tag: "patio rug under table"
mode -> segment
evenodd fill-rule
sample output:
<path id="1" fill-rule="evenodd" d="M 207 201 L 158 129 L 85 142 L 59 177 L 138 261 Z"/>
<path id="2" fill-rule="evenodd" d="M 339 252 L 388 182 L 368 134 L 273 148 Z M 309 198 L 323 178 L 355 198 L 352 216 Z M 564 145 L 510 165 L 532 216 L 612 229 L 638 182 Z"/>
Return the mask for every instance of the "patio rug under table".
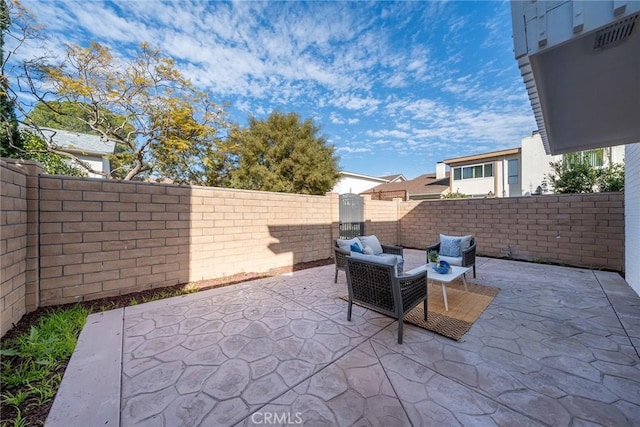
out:
<path id="1" fill-rule="evenodd" d="M 447 285 L 447 291 L 449 311 L 445 311 L 441 283 L 432 283 L 428 285 L 428 306 L 427 321 L 424 320 L 423 304 L 419 304 L 410 312 L 405 315 L 404 321 L 447 337 L 459 341 L 488 306 L 499 292 L 499 288 L 467 282 L 469 292 L 465 292 L 462 280 L 457 280 Z M 341 298 L 348 301 L 348 295 Z"/>

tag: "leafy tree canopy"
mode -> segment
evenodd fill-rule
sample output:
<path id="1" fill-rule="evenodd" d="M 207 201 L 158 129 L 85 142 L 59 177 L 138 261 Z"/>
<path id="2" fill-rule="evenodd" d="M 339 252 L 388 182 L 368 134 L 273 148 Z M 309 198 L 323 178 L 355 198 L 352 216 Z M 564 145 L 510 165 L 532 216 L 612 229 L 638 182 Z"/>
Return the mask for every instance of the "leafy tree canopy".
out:
<path id="1" fill-rule="evenodd" d="M 328 145 L 326 139 L 319 135 L 319 129 L 310 118 L 302 122 L 297 113 L 286 114 L 274 111 L 266 120 L 258 120 L 251 117 L 247 128 L 235 130 L 229 138 L 231 146 L 230 151 L 236 155 L 236 167 L 231 172 L 230 181 L 231 187 L 246 189 L 304 194 L 322 195 L 331 190 L 339 178 L 339 172 L 333 146 Z"/>
<path id="2" fill-rule="evenodd" d="M 111 176 L 129 180 L 136 177 L 151 176 L 166 178 L 179 183 L 206 184 L 208 177 L 205 161 L 216 149 L 219 132 L 226 127 L 224 112 L 203 93 L 195 89 L 190 82 L 178 71 L 173 60 L 163 55 L 159 49 L 152 48 L 146 43 L 141 44 L 135 57 L 127 62 L 117 62 L 109 48 L 97 43 L 92 43 L 85 48 L 74 45 L 68 46 L 66 61 L 56 66 L 39 64 L 34 70 L 44 83 L 54 90 L 56 105 L 60 109 L 55 120 L 70 116 L 65 113 L 72 113 L 74 125 L 90 129 L 96 134 L 126 148 L 117 154 L 119 167 Z M 34 92 L 41 103 L 46 100 Z"/>

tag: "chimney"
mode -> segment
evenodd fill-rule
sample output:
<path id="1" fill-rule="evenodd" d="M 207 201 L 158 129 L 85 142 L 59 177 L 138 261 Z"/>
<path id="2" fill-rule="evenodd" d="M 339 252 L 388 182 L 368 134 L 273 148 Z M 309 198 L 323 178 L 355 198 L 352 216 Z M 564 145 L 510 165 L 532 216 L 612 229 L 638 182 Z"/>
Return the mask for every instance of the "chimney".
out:
<path id="1" fill-rule="evenodd" d="M 436 179 L 442 179 L 446 177 L 446 165 L 442 162 L 438 162 L 436 166 Z"/>

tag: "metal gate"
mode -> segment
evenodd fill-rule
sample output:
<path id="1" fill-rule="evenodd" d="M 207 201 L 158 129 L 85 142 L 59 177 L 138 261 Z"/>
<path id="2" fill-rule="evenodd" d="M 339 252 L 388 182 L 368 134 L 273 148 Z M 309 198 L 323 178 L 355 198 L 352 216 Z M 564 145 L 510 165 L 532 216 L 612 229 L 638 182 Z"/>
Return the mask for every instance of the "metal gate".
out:
<path id="1" fill-rule="evenodd" d="M 362 197 L 352 193 L 348 193 L 339 195 L 339 233 L 341 239 L 349 239 L 358 236 L 364 235 L 364 202 Z"/>

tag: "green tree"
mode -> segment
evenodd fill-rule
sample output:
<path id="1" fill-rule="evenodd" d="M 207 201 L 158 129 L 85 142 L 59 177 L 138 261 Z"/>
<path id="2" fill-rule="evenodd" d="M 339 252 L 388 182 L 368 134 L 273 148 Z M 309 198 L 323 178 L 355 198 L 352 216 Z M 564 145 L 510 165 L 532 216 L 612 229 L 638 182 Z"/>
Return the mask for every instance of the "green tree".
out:
<path id="1" fill-rule="evenodd" d="M 113 141 L 125 149 L 115 155 L 119 166 L 110 176 L 127 180 L 147 176 L 165 178 L 181 183 L 206 184 L 209 175 L 205 160 L 214 152 L 219 141 L 219 133 L 225 128 L 224 111 L 193 86 L 177 69 L 174 61 L 146 43 L 141 44 L 136 56 L 132 60 L 123 63 L 116 60 L 108 47 L 93 42 L 85 48 L 74 45 L 68 46 L 66 61 L 56 66 L 40 64 L 29 71 L 39 78 L 30 78 L 30 84 L 42 80 L 46 86 L 53 88 L 57 105 L 67 107 L 69 103 L 82 108 L 82 113 L 73 117 L 103 138 Z M 37 89 L 34 94 L 40 102 L 45 102 Z"/>
<path id="2" fill-rule="evenodd" d="M 251 117 L 247 128 L 235 130 L 230 137 L 231 150 L 236 156 L 236 166 L 231 172 L 230 185 L 235 188 L 292 193 L 321 195 L 331 190 L 339 178 L 339 172 L 333 146 L 328 145 L 325 137 L 319 135 L 319 129 L 310 118 L 302 122 L 296 113 L 287 114 L 274 112 L 265 120 L 258 120 Z"/>
<path id="3" fill-rule="evenodd" d="M 549 163 L 554 173 L 547 175 L 553 187 L 555 193 L 570 194 L 583 193 L 590 193 L 600 191 L 623 191 L 624 187 L 624 166 L 620 164 L 613 164 L 607 167 L 594 167 L 585 155 L 580 152 L 565 154 L 561 160 Z"/>
<path id="4" fill-rule="evenodd" d="M 24 150 L 17 157 L 21 159 L 38 161 L 43 167 L 44 172 L 48 174 L 55 175 L 83 176 L 87 176 L 86 171 L 72 164 L 70 160 L 64 156 L 56 153 L 49 149 L 46 142 L 42 138 L 30 131 L 22 131 L 21 136 Z"/>
<path id="5" fill-rule="evenodd" d="M 9 96 L 9 81 L 6 75 L 6 56 L 4 48 L 5 35 L 9 28 L 10 24 L 10 17 L 8 8 L 5 0 L 0 0 L 0 59 L 1 63 L 0 86 L 0 157 L 12 157 L 16 156 L 22 146 L 18 129 L 18 122 L 16 117 L 14 105 Z"/>
<path id="6" fill-rule="evenodd" d="M 596 182 L 599 191 L 604 192 L 617 192 L 624 191 L 625 173 L 625 169 L 624 164 L 618 164 L 612 164 L 609 166 L 600 170 Z"/>

